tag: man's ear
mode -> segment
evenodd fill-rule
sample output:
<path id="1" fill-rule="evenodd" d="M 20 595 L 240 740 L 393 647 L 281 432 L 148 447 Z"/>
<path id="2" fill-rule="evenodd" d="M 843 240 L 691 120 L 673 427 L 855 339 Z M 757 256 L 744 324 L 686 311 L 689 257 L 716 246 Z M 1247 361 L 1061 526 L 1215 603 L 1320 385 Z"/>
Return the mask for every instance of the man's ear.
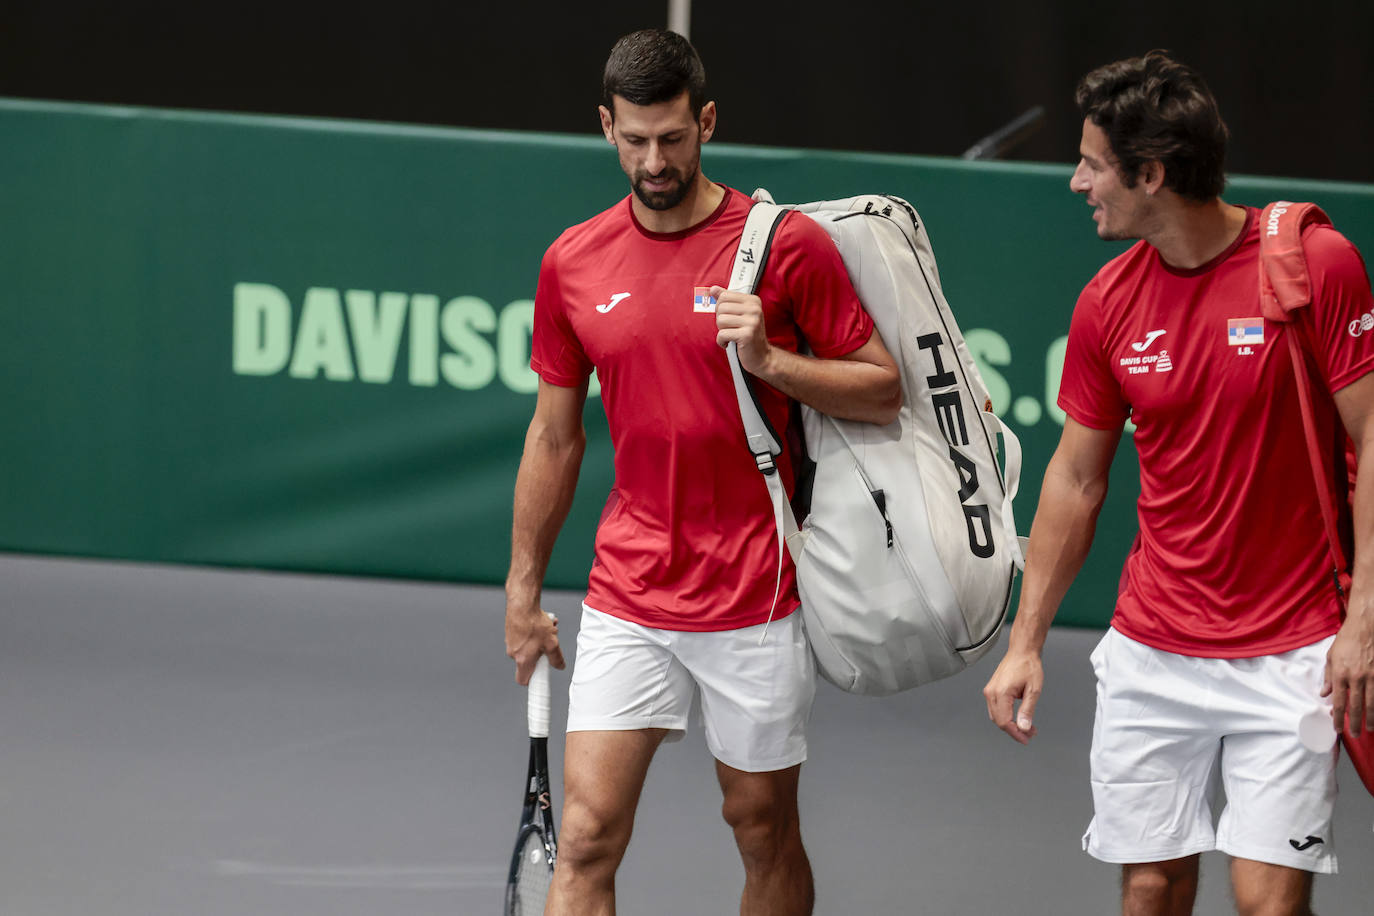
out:
<path id="1" fill-rule="evenodd" d="M 1144 186 L 1147 194 L 1153 196 L 1164 186 L 1165 176 L 1165 170 L 1161 161 L 1151 160 L 1142 165 L 1139 175 L 1139 180 Z"/>
<path id="2" fill-rule="evenodd" d="M 703 144 L 710 139 L 714 132 L 716 125 L 717 114 L 716 103 L 708 100 L 703 106 L 698 120 L 700 132 L 700 140 Z"/>
<path id="3" fill-rule="evenodd" d="M 613 117 L 611 112 L 605 105 L 599 105 L 598 108 L 602 130 L 605 137 L 609 143 L 614 144 L 615 142 L 613 132 Z"/>

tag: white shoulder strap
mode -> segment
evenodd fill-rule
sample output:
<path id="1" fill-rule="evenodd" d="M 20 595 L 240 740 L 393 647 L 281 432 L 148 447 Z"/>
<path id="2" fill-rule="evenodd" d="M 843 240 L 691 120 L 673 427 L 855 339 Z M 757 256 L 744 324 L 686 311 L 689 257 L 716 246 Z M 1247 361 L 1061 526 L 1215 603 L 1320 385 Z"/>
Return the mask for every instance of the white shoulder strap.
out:
<path id="1" fill-rule="evenodd" d="M 773 507 L 779 554 L 774 596 L 769 616 L 770 623 L 780 590 L 784 551 L 790 543 L 790 536 L 797 532 L 797 525 L 777 470 L 776 459 L 783 449 L 783 441 L 761 410 L 750 378 L 739 362 L 736 346 L 732 341 L 726 349 L 748 446 L 767 485 Z M 755 191 L 757 201 L 750 210 L 732 268 L 729 286 L 730 290 L 754 294 L 769 254 L 773 237 L 787 210 L 774 204 L 764 191 Z"/>
<path id="2" fill-rule="evenodd" d="M 769 202 L 760 202 L 751 207 L 731 271 L 729 290 L 754 294 L 769 253 L 773 236 L 787 210 Z M 732 342 L 726 348 L 749 447 L 761 470 L 768 474 L 773 460 L 782 450 L 781 439 L 761 411 L 751 382 L 739 362 L 736 345 Z"/>

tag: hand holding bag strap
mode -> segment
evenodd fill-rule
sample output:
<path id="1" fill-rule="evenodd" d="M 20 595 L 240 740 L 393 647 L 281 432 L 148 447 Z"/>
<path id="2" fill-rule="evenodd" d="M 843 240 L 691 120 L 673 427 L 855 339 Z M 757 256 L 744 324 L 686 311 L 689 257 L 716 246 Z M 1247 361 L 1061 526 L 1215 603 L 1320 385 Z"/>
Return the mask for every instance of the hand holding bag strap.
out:
<path id="1" fill-rule="evenodd" d="M 729 289 L 754 295 L 770 251 L 772 240 L 786 210 L 771 203 L 758 202 L 750 210 L 731 271 Z M 769 474 L 773 459 L 782 452 L 782 440 L 760 408 L 753 383 L 739 361 L 736 343 L 727 344 L 726 350 L 749 449 L 764 473 Z"/>
<path id="2" fill-rule="evenodd" d="M 736 343 L 729 342 L 726 351 L 748 446 L 768 488 L 778 540 L 778 561 L 774 594 L 761 639 L 765 637 L 779 598 L 785 551 L 797 526 L 775 460 L 782 453 L 783 441 L 760 407 L 753 381 L 740 363 Z M 754 295 L 766 264 L 773 238 L 786 212 L 785 208 L 772 203 L 766 192 L 758 191 L 754 195 L 758 202 L 750 209 L 732 268 L 729 289 Z"/>

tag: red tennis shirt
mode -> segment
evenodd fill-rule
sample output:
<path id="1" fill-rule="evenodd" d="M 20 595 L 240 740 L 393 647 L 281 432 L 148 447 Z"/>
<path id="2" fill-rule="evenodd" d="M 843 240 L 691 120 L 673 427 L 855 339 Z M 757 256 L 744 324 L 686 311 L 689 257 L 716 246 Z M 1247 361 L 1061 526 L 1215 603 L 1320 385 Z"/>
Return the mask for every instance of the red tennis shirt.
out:
<path id="1" fill-rule="evenodd" d="M 629 197 L 590 220 L 565 231 L 544 255 L 536 294 L 531 366 L 547 384 L 570 387 L 583 383 L 595 367 L 615 453 L 615 482 L 598 530 L 586 604 L 610 615 L 662 629 L 710 631 L 740 628 L 764 622 L 772 605 L 778 565 L 777 539 L 770 498 L 745 441 L 725 351 L 717 345 L 712 285 L 726 286 L 751 199 L 728 187 L 721 204 L 707 219 L 685 231 L 669 234 L 650 233 L 636 221 Z M 758 289 L 770 342 L 795 352 L 804 342 L 817 357 L 848 355 L 868 341 L 874 325 L 860 305 L 835 245 L 825 231 L 806 216 L 791 212 L 779 227 Z M 789 400 L 762 384 L 765 411 L 777 430 L 787 426 Z M 775 616 L 783 617 L 799 606 L 789 557 Z M 794 482 L 791 463 L 785 454 L 779 466 L 789 493 Z"/>
<path id="2" fill-rule="evenodd" d="M 1094 429 L 1116 429 L 1130 416 L 1140 465 L 1139 534 L 1126 561 L 1112 626 L 1130 638 L 1169 652 L 1206 657 L 1249 657 L 1284 652 L 1330 635 L 1339 628 L 1339 607 L 1312 478 L 1284 327 L 1258 317 L 1259 212 L 1251 208 L 1239 239 L 1210 263 L 1189 271 L 1172 268 L 1144 241 L 1107 264 L 1082 292 L 1072 318 L 1059 404 L 1073 419 Z M 1304 239 L 1315 296 L 1309 320 L 1327 390 L 1337 391 L 1374 369 L 1374 306 L 1364 265 L 1356 249 L 1334 229 L 1310 227 Z M 1321 441 L 1334 441 L 1337 417 L 1329 396 L 1317 404 Z"/>

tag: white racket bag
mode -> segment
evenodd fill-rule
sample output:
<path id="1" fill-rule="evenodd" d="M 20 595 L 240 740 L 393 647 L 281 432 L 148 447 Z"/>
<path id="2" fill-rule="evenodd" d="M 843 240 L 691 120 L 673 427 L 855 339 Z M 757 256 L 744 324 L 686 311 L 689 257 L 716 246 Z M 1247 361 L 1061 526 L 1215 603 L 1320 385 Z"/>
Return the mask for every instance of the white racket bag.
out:
<path id="1" fill-rule="evenodd" d="M 874 195 L 782 207 L 760 189 L 744 230 L 729 287 L 752 294 L 765 265 L 771 237 L 788 208 L 814 219 L 833 237 L 859 296 L 901 372 L 903 403 L 898 419 L 885 426 L 834 418 L 802 405 L 805 442 L 815 469 L 809 512 L 799 529 L 773 463 L 784 444 L 759 410 L 732 345 L 728 350 L 748 442 L 770 490 L 779 534 L 779 564 L 785 544 L 794 560 L 805 628 L 822 676 L 848 692 L 883 696 L 952 675 L 972 664 L 992 648 L 1006 617 L 1015 573 L 1024 564 L 1012 510 L 1022 460 L 1019 442 L 993 412 L 990 397 L 943 294 L 929 238 L 916 211 L 901 198 Z M 998 435 L 1005 449 L 1005 469 L 998 464 Z"/>

